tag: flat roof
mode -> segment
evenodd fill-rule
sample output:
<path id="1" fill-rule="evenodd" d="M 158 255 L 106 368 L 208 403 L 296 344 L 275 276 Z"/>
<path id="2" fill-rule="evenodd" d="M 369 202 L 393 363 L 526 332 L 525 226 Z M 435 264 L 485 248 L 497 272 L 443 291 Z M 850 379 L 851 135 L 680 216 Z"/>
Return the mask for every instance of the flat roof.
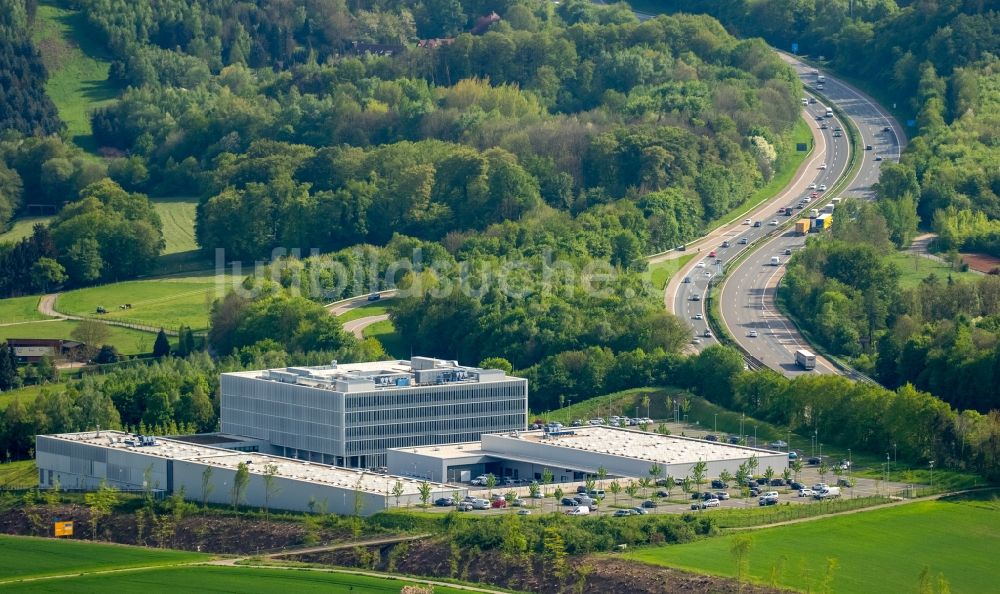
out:
<path id="1" fill-rule="evenodd" d="M 415 356 L 408 360 L 402 359 L 394 360 L 343 364 L 333 361 L 329 365 L 313 366 L 295 366 L 282 368 L 224 373 L 226 375 L 346 392 L 365 390 L 397 389 L 467 383 L 480 383 L 510 380 L 526 380 L 507 375 L 503 370 L 482 368 L 460 365 L 457 361 Z"/>
<path id="2" fill-rule="evenodd" d="M 673 464 L 705 461 L 742 459 L 755 454 L 775 455 L 784 452 L 779 452 L 687 437 L 646 432 L 603 426 L 565 428 L 556 435 L 550 436 L 542 431 L 530 431 L 513 434 L 494 434 L 490 437 L 496 437 L 525 440 L 548 446 L 564 447 L 576 450 L 641 459 L 662 464 Z"/>
<path id="3" fill-rule="evenodd" d="M 167 459 L 194 462 L 221 468 L 236 469 L 239 463 L 247 461 L 251 474 L 263 474 L 265 465 L 274 463 L 278 469 L 276 475 L 283 478 L 332 486 L 375 494 L 387 495 L 397 480 L 404 485 L 403 495 L 418 495 L 421 481 L 408 477 L 382 474 L 257 453 L 251 453 L 212 447 L 155 436 L 155 445 L 141 446 L 126 444 L 125 440 L 135 436 L 120 431 L 102 430 L 78 433 L 43 435 L 45 437 L 87 444 L 111 450 L 124 451 Z M 432 487 L 436 490 L 451 487 L 431 482 Z"/>
<path id="4" fill-rule="evenodd" d="M 778 455 L 784 452 L 755 448 L 674 435 L 665 436 L 655 433 L 603 426 L 567 427 L 555 435 L 549 435 L 542 431 L 524 431 L 488 434 L 490 439 L 507 439 L 533 442 L 541 446 L 556 447 L 643 460 L 664 465 L 691 463 L 699 461 L 737 460 L 756 455 Z M 477 456 L 511 457 L 501 449 L 485 447 L 479 441 L 447 445 L 397 448 L 398 451 L 443 459 Z"/>

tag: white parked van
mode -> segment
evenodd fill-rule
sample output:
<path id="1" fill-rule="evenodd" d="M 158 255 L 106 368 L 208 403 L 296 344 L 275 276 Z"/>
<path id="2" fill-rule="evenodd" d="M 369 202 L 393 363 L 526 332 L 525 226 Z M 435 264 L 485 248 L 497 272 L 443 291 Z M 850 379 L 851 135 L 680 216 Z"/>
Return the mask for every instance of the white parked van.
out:
<path id="1" fill-rule="evenodd" d="M 581 505 L 573 509 L 566 512 L 567 515 L 575 516 L 590 515 L 590 507 Z"/>
<path id="2" fill-rule="evenodd" d="M 828 487 L 824 489 L 816 492 L 817 493 L 813 496 L 817 499 L 821 499 L 837 497 L 841 496 L 841 491 L 840 487 Z"/>

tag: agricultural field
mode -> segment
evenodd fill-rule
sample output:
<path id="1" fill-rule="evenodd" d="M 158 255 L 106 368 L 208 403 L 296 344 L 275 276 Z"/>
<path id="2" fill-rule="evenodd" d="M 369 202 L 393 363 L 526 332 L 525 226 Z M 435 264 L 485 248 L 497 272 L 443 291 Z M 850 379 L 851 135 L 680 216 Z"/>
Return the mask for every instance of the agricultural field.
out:
<path id="1" fill-rule="evenodd" d="M 13 222 L 12 227 L 4 233 L 0 233 L 0 243 L 13 243 L 31 235 L 35 224 L 47 224 L 54 217 L 48 216 L 34 216 L 32 217 L 22 217 Z"/>
<path id="2" fill-rule="evenodd" d="M 192 251 L 197 249 L 194 232 L 195 224 L 195 213 L 197 205 L 197 199 L 189 197 L 170 197 L 152 199 L 155 210 L 159 215 L 163 224 L 163 233 L 166 244 L 163 255 Z"/>
<path id="3" fill-rule="evenodd" d="M 199 274 L 123 282 L 70 291 L 60 295 L 55 306 L 56 310 L 64 314 L 94 317 L 97 306 L 105 307 L 109 313 L 100 316 L 104 319 L 122 320 L 155 327 L 162 327 L 175 330 L 181 325 L 187 325 L 196 331 L 208 329 L 208 316 L 212 302 L 220 292 L 226 290 L 231 277 L 227 276 L 218 277 L 212 273 Z M 131 309 L 120 309 L 120 305 L 130 303 Z"/>
<path id="4" fill-rule="evenodd" d="M 926 569 L 935 580 L 939 574 L 948 582 L 952 592 L 991 592 L 1000 578 L 1000 568 L 994 560 L 995 547 L 1000 546 L 1000 501 L 995 490 L 977 496 L 911 503 L 895 507 L 752 531 L 746 568 L 752 580 L 801 591 L 826 590 L 841 593 L 866 593 L 876 591 L 915 591 L 920 574 Z M 715 575 L 736 576 L 736 563 L 730 551 L 736 534 L 679 545 L 644 549 L 633 554 L 635 560 Z"/>
<path id="5" fill-rule="evenodd" d="M 66 123 L 68 132 L 79 145 L 93 149 L 89 117 L 89 111 L 109 102 L 117 95 L 118 89 L 108 81 L 110 63 L 96 36 L 88 33 L 86 21 L 81 12 L 61 7 L 51 0 L 43 0 L 38 6 L 32 39 L 38 48 L 49 74 L 45 89 L 57 108 L 60 116 Z"/>
<path id="6" fill-rule="evenodd" d="M 4 582 L 72 573 L 83 573 L 116 569 L 174 564 L 208 559 L 209 556 L 196 553 L 71 541 L 64 541 L 42 538 L 0 536 L 0 588 L 9 592 L 13 585 Z M 21 588 L 37 590 L 39 585 L 22 584 Z M 52 582 L 46 582 L 45 590 L 56 584 Z"/>
<path id="7" fill-rule="evenodd" d="M 6 326 L 0 326 L 0 341 L 10 338 L 41 338 L 70 339 L 73 330 L 79 322 L 71 320 L 40 321 Z M 109 325 L 110 336 L 106 343 L 116 347 L 122 355 L 132 355 L 151 352 L 155 334 L 117 326 Z"/>
<path id="8" fill-rule="evenodd" d="M 0 325 L 47 319 L 47 317 L 38 312 L 37 308 L 39 296 L 16 297 L 0 299 Z"/>

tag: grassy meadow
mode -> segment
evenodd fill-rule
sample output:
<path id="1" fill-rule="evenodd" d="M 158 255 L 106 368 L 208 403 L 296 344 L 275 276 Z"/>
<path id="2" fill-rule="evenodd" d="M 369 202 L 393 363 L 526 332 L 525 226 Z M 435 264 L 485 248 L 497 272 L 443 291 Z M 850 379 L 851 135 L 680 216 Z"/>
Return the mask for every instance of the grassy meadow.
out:
<path id="1" fill-rule="evenodd" d="M 79 322 L 71 320 L 61 320 L 59 321 L 41 321 L 5 326 L 0 326 L 0 342 L 9 338 L 38 338 L 71 339 L 71 333 Z M 116 347 L 121 354 L 132 355 L 151 352 L 155 334 L 122 327 L 109 325 L 110 336 L 106 343 Z"/>
<path id="2" fill-rule="evenodd" d="M 995 562 L 994 547 L 1000 545 L 1000 502 L 995 491 L 977 497 L 912 503 L 889 508 L 752 531 L 747 568 L 751 580 L 800 591 L 829 591 L 848 594 L 853 593 L 917 591 L 919 575 L 926 569 L 935 580 L 939 574 L 949 583 L 952 592 L 991 592 L 1000 578 L 1000 566 Z M 736 563 L 730 551 L 736 534 L 686 544 L 644 549 L 632 554 L 635 560 L 698 572 L 732 577 L 736 575 Z"/>

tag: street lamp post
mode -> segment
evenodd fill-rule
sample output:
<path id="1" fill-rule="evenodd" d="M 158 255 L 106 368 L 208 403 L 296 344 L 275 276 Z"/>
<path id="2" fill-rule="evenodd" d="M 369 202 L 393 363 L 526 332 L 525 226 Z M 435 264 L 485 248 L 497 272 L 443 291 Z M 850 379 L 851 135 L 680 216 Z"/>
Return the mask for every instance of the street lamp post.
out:
<path id="1" fill-rule="evenodd" d="M 930 476 L 931 490 L 933 493 L 934 485 L 933 478 L 934 460 L 930 460 L 929 462 L 930 472 Z"/>
<path id="2" fill-rule="evenodd" d="M 717 413 L 716 413 L 712 416 L 714 416 L 714 433 L 717 433 Z"/>
<path id="3" fill-rule="evenodd" d="M 896 442 L 893 442 L 893 471 L 898 465 L 897 444 Z"/>

